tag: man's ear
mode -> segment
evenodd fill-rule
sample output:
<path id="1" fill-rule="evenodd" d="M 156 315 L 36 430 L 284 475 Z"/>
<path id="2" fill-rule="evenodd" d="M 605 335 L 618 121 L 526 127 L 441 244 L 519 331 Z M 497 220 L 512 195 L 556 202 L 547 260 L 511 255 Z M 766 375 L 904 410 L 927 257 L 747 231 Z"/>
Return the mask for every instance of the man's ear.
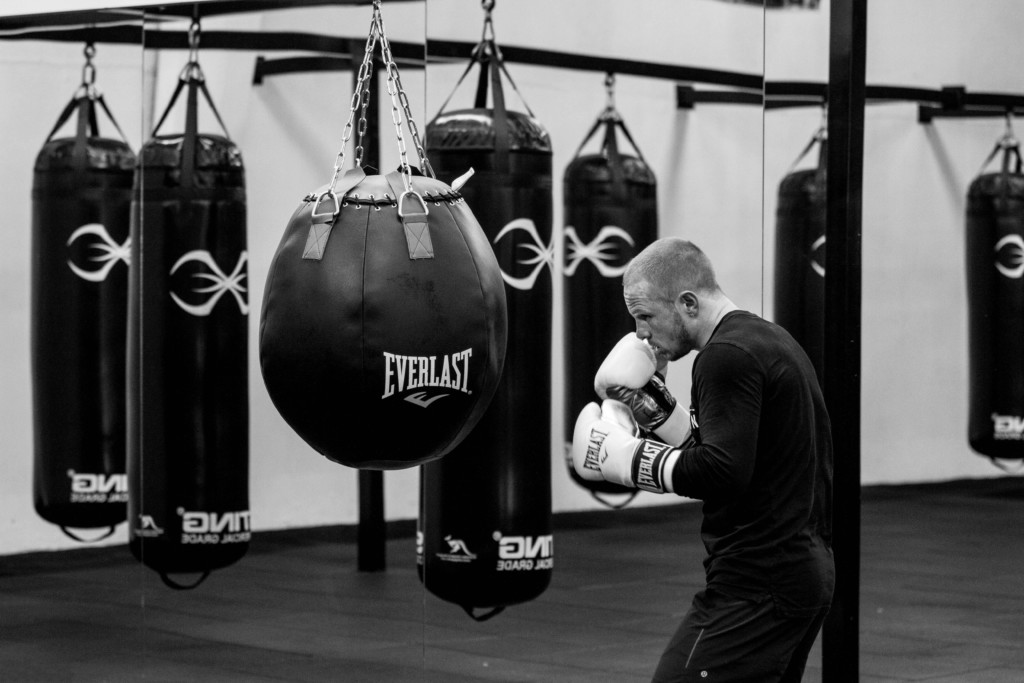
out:
<path id="1" fill-rule="evenodd" d="M 682 316 L 695 317 L 699 314 L 699 299 L 693 291 L 687 290 L 682 292 L 677 297 L 675 303 Z"/>

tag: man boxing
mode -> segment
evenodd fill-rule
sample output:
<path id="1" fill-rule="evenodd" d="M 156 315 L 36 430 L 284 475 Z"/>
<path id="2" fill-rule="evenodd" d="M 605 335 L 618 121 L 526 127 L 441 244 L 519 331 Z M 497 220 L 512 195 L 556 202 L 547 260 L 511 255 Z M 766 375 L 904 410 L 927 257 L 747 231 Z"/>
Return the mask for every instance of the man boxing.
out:
<path id="1" fill-rule="evenodd" d="M 594 387 L 604 404 L 590 403 L 582 410 L 575 425 L 572 452 L 574 469 L 585 479 L 603 480 L 658 493 L 670 493 L 703 500 L 702 539 L 706 549 L 706 586 L 696 597 L 657 665 L 653 681 L 800 681 L 809 651 L 828 611 L 834 586 L 834 566 L 831 545 L 832 452 L 829 420 L 813 366 L 800 346 L 784 329 L 737 307 L 720 289 L 708 257 L 691 242 L 671 237 L 654 242 L 631 261 L 623 277 L 625 303 L 637 329 L 619 341 L 597 371 Z M 691 408 L 685 411 L 667 391 L 663 373 L 667 363 L 697 350 L 692 370 Z"/>

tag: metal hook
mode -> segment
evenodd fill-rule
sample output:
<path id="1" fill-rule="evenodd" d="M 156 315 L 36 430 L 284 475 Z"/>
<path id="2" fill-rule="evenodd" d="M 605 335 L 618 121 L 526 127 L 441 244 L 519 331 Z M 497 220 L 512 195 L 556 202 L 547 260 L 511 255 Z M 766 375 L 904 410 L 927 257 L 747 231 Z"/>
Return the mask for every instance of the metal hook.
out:
<path id="1" fill-rule="evenodd" d="M 193 18 L 192 22 L 188 30 L 189 62 L 197 62 L 201 31 L 200 24 L 198 18 Z"/>
<path id="2" fill-rule="evenodd" d="M 1006 148 L 1018 146 L 1018 142 L 1015 137 L 1012 124 L 1013 118 L 1013 108 L 1007 108 L 1005 115 L 1005 130 L 1003 135 L 999 142 L 999 146 Z"/>
<path id="3" fill-rule="evenodd" d="M 822 114 L 821 123 L 817 132 L 815 135 L 815 139 L 819 141 L 827 140 L 828 122 L 828 106 L 827 102 L 822 102 Z"/>
<path id="4" fill-rule="evenodd" d="M 615 109 L 615 75 L 611 72 L 607 72 L 604 80 L 607 96 L 607 109 Z"/>
<path id="5" fill-rule="evenodd" d="M 495 35 L 492 18 L 492 14 L 495 4 L 495 0 L 482 0 L 481 5 L 485 13 L 485 15 L 481 42 L 494 41 L 495 39 Z"/>

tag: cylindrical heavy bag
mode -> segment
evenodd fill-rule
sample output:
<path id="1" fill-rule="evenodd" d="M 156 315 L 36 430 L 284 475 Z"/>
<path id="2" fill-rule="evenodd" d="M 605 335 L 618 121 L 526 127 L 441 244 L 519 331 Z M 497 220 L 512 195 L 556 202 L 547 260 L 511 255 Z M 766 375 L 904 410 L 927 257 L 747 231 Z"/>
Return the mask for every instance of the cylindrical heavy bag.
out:
<path id="1" fill-rule="evenodd" d="M 307 196 L 291 218 L 270 267 L 263 300 L 260 329 L 260 363 L 265 386 L 282 417 L 313 448 L 334 462 L 363 469 L 401 469 L 439 458 L 467 436 L 479 420 L 499 383 L 507 338 L 505 298 L 497 262 L 471 210 L 456 190 L 438 180 L 418 175 L 410 178 L 411 192 L 406 193 L 401 172 L 368 176 L 358 167 L 343 175 L 336 189 L 321 188 Z"/>
<path id="2" fill-rule="evenodd" d="M 563 182 L 563 200 L 565 215 L 565 278 L 563 304 L 565 324 L 563 354 L 566 381 L 564 405 L 567 468 L 572 479 L 585 488 L 599 501 L 611 507 L 622 507 L 636 495 L 637 491 L 610 482 L 585 480 L 576 473 L 571 460 L 571 444 L 576 417 L 587 403 L 598 400 L 594 390 L 594 376 L 605 357 L 623 335 L 636 327 L 624 303 L 621 277 L 627 264 L 636 254 L 656 239 L 658 233 L 656 179 L 617 112 L 609 106 L 600 116 L 584 139 L 565 172 Z M 582 149 L 600 128 L 605 135 L 598 153 L 580 155 Z M 637 156 L 621 153 L 617 138 L 619 129 Z M 624 494 L 630 497 L 616 503 L 603 498 L 603 494 Z"/>
<path id="3" fill-rule="evenodd" d="M 137 559 L 158 572 L 169 586 L 182 587 L 169 579 L 169 573 L 208 573 L 237 561 L 247 550 L 250 537 L 248 494 L 248 316 L 245 173 L 239 148 L 225 136 L 197 132 L 198 93 L 213 107 L 197 64 L 189 63 L 152 137 L 140 150 L 132 215 L 132 260 L 128 333 L 128 453 L 130 548 Z M 156 134 L 183 89 L 187 90 L 185 134 Z"/>
<path id="4" fill-rule="evenodd" d="M 68 528 L 108 528 L 110 533 L 125 519 L 128 491 L 125 469 L 125 342 L 128 293 L 129 223 L 135 155 L 126 141 L 98 136 L 97 103 L 114 122 L 102 98 L 88 83 L 71 100 L 36 158 L 32 194 L 31 334 L 34 440 L 33 492 L 36 512 L 44 519 L 60 526 L 72 539 L 83 540 Z M 74 111 L 78 117 L 75 137 L 53 139 Z"/>
<path id="5" fill-rule="evenodd" d="M 820 382 L 823 374 L 824 334 L 824 301 L 827 146 L 824 129 L 820 129 L 794 163 L 794 167 L 817 143 L 819 147 L 818 167 L 793 171 L 784 177 L 779 186 L 776 219 L 774 285 L 774 321 L 787 330 L 802 347 L 810 358 Z"/>
<path id="6" fill-rule="evenodd" d="M 552 566 L 550 447 L 551 289 L 552 169 L 549 134 L 533 116 L 505 109 L 496 49 L 492 41 L 473 53 L 482 65 L 475 109 L 440 112 L 426 128 L 426 147 L 439 178 L 448 179 L 470 166 L 477 171 L 472 184 L 463 189 L 496 253 L 506 287 L 510 341 L 504 371 L 493 400 L 475 430 L 443 460 L 428 464 L 422 469 L 419 566 L 425 587 L 436 596 L 462 606 L 472 617 L 474 608 L 489 609 L 489 617 L 506 606 L 534 599 L 549 585 Z M 493 87 L 493 109 L 485 109 L 488 74 Z"/>
<path id="7" fill-rule="evenodd" d="M 966 213 L 966 258 L 969 334 L 969 402 L 968 435 L 971 448 L 993 459 L 1024 459 L 1024 175 L 1021 171 L 1021 158 L 1016 141 L 1009 136 L 999 141 L 985 166 L 1001 151 L 1002 163 L 1000 171 L 980 174 L 969 186 Z"/>

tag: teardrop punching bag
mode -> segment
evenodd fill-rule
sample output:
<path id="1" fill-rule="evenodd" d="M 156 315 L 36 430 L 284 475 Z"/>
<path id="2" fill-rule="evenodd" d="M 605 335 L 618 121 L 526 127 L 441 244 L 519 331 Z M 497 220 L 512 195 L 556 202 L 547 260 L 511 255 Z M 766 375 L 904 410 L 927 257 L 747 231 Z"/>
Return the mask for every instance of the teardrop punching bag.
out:
<path id="1" fill-rule="evenodd" d="M 62 112 L 35 161 L 33 185 L 31 334 L 34 440 L 33 501 L 38 514 L 76 540 L 85 540 L 68 529 L 108 528 L 107 537 L 125 520 L 128 491 L 125 469 L 125 348 L 130 210 L 135 156 L 94 85 L 93 47 L 86 47 L 85 81 Z M 96 105 L 104 111 L 122 139 L 99 137 Z M 74 138 L 53 138 L 76 111 L 77 123 Z"/>
<path id="2" fill-rule="evenodd" d="M 823 376 L 824 348 L 824 302 L 827 150 L 826 129 L 822 126 L 795 161 L 793 168 L 818 144 L 819 150 L 817 167 L 792 171 L 785 176 L 779 185 L 776 219 L 774 284 L 774 321 L 787 330 L 802 347 L 810 358 L 820 382 Z"/>
<path id="3" fill-rule="evenodd" d="M 1021 169 L 1021 157 L 1016 139 L 1008 132 L 997 144 L 981 171 L 1001 152 L 1001 170 L 980 174 L 969 186 L 966 213 L 966 257 L 969 334 L 969 414 L 968 435 L 971 448 L 993 459 L 1024 459 L 1024 176 Z"/>
<path id="4" fill-rule="evenodd" d="M 507 334 L 505 299 L 496 258 L 472 212 L 456 189 L 409 166 L 399 123 L 395 126 L 402 158 L 400 170 L 384 175 L 366 175 L 360 164 L 365 119 L 360 121 L 355 168 L 340 176 L 352 121 L 361 101 L 369 96 L 372 51 L 368 51 L 361 67 L 349 119 L 331 183 L 306 197 L 292 216 L 272 262 L 264 292 L 260 328 L 260 364 L 265 385 L 280 414 L 309 445 L 334 462 L 362 469 L 403 469 L 443 457 L 475 427 L 494 393 L 502 370 Z M 389 92 L 403 93 L 375 2 L 371 39 L 380 38 L 388 70 Z M 408 108 L 406 118 L 424 169 L 431 172 Z"/>
<path id="5" fill-rule="evenodd" d="M 610 101 L 581 143 L 564 174 L 563 197 L 565 216 L 565 278 L 563 304 L 565 321 L 563 354 L 566 380 L 564 409 L 567 469 L 572 480 L 590 491 L 597 500 L 610 507 L 622 507 L 635 497 L 637 491 L 610 482 L 585 480 L 576 473 L 571 461 L 572 434 L 576 417 L 586 404 L 595 400 L 594 375 L 607 354 L 623 335 L 636 327 L 623 302 L 621 278 L 627 264 L 636 254 L 656 239 L 658 234 L 656 179 L 612 102 L 614 78 L 610 75 L 605 79 Z M 581 151 L 598 130 L 603 130 L 603 140 L 598 153 L 580 155 Z M 618 138 L 619 130 L 634 150 L 635 156 L 621 153 Z M 629 497 L 613 504 L 604 494 L 623 494 Z"/>
<path id="6" fill-rule="evenodd" d="M 548 133 L 532 115 L 506 110 L 501 80 L 502 64 L 497 47 L 485 28 L 485 39 L 475 50 L 463 78 L 475 64 L 481 65 L 474 109 L 444 112 L 444 105 L 426 129 L 427 146 L 439 178 L 447 179 L 469 166 L 477 170 L 473 185 L 463 190 L 467 201 L 476 208 L 483 229 L 495 250 L 506 287 L 510 339 L 503 375 L 492 402 L 475 430 L 442 461 L 427 464 L 422 470 L 418 554 L 420 576 L 426 588 L 437 597 L 461 606 L 473 619 L 486 619 L 510 605 L 531 600 L 543 592 L 549 583 L 553 564 L 553 540 L 551 532 L 550 422 L 552 215 L 551 147 Z M 491 85 L 493 108 L 486 108 L 488 81 Z M 474 615 L 476 609 L 489 610 L 483 616 Z"/>
<path id="7" fill-rule="evenodd" d="M 172 97 L 149 141 L 140 149 L 132 216 L 132 257 L 128 333 L 128 453 L 130 548 L 136 558 L 159 573 L 168 587 L 195 587 L 213 570 L 231 565 L 246 553 L 251 536 L 248 498 L 248 319 L 245 174 L 239 148 L 226 136 L 198 132 L 198 97 L 202 93 L 223 128 L 195 59 L 186 65 Z M 187 91 L 184 134 L 158 135 L 159 130 L 182 91 Z M 202 573 L 194 585 L 184 586 L 168 577 L 178 573 Z"/>

